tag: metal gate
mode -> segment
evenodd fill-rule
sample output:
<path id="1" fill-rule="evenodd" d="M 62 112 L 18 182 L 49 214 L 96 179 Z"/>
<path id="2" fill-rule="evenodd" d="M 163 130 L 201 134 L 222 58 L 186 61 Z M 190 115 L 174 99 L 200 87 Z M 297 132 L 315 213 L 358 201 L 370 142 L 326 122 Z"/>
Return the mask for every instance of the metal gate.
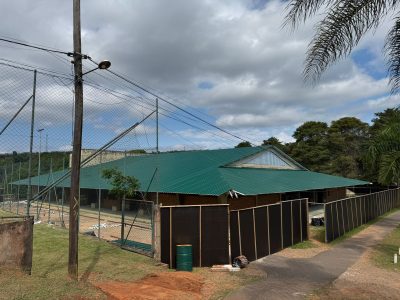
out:
<path id="1" fill-rule="evenodd" d="M 127 199 L 122 201 L 121 218 L 121 238 L 115 242 L 120 244 L 122 248 L 149 256 L 153 257 L 154 249 L 154 203 L 151 201 L 141 200 Z"/>

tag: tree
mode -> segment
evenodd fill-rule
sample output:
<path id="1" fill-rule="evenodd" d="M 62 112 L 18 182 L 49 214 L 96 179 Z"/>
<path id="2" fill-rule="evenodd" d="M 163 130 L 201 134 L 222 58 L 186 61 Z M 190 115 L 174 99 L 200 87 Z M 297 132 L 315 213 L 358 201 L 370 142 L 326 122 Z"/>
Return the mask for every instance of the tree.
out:
<path id="1" fill-rule="evenodd" d="M 269 139 L 265 140 L 263 140 L 262 146 L 266 146 L 270 145 L 274 146 L 283 151 L 286 152 L 286 147 L 280 140 L 275 137 L 270 137 Z"/>
<path id="2" fill-rule="evenodd" d="M 325 122 L 321 122 L 310 121 L 303 124 L 297 128 L 293 135 L 296 141 L 288 147 L 288 154 L 300 163 L 311 170 L 321 172 L 325 172 L 328 170 L 330 158 L 330 151 L 329 151 L 327 138 L 328 126 Z"/>
<path id="3" fill-rule="evenodd" d="M 390 111 L 389 116 L 381 114 L 380 117 L 385 116 L 385 126 L 380 128 L 380 129 L 373 137 L 368 149 L 367 161 L 370 163 L 371 167 L 379 169 L 377 179 L 379 183 L 387 185 L 395 183 L 399 186 L 400 176 L 400 113 L 399 109 L 394 109 Z M 374 124 L 377 124 L 377 119 Z"/>
<path id="4" fill-rule="evenodd" d="M 140 186 L 139 182 L 135 177 L 122 175 L 122 172 L 115 168 L 107 169 L 102 170 L 102 177 L 106 179 L 112 186 L 112 189 L 110 190 L 111 194 L 115 195 L 117 198 L 121 199 L 125 196 L 126 197 L 133 197 L 136 193 Z"/>
<path id="5" fill-rule="evenodd" d="M 240 142 L 237 146 L 236 144 L 235 148 L 248 147 L 252 147 L 251 143 L 247 141 L 242 141 L 244 142 Z"/>
<path id="6" fill-rule="evenodd" d="M 317 24 L 316 32 L 309 45 L 305 62 L 304 75 L 306 79 L 317 80 L 320 76 L 327 68 L 338 60 L 348 56 L 354 48 L 359 42 L 363 35 L 379 26 L 384 17 L 393 13 L 395 16 L 395 24 L 388 32 L 384 48 L 385 56 L 387 60 L 391 88 L 393 92 L 398 92 L 400 85 L 400 10 L 400 1 L 392 0 L 353 0 L 290 0 L 287 7 L 289 11 L 286 17 L 285 24 L 294 28 L 299 24 L 305 21 L 316 14 L 323 7 L 326 13 L 323 19 Z"/>
<path id="7" fill-rule="evenodd" d="M 369 135 L 369 125 L 354 117 L 345 117 L 332 122 L 328 132 L 328 143 L 332 159 L 330 173 L 347 177 L 356 178 L 363 177 L 363 168 L 362 159 L 363 149 L 367 142 Z"/>

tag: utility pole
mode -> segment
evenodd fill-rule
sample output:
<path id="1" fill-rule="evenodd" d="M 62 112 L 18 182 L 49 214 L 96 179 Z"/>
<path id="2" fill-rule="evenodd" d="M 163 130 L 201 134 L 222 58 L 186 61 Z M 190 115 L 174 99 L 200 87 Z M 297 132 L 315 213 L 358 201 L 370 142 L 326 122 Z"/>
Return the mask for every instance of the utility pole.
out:
<path id="1" fill-rule="evenodd" d="M 70 278 L 77 280 L 78 278 L 78 249 L 79 213 L 80 199 L 79 190 L 80 170 L 82 138 L 83 103 L 82 63 L 81 38 L 80 5 L 80 0 L 73 0 L 73 33 L 74 55 L 75 90 L 75 104 L 74 127 L 73 144 L 71 170 L 70 204 L 69 227 L 69 250 L 68 271 Z"/>

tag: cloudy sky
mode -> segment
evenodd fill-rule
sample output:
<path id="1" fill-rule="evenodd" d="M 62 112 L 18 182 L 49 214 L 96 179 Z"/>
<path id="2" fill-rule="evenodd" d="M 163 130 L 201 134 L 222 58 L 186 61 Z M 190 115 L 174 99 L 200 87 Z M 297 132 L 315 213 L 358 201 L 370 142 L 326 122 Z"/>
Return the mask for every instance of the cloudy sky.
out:
<path id="1" fill-rule="evenodd" d="M 305 121 L 316 120 L 329 122 L 344 116 L 355 116 L 369 123 L 374 113 L 400 104 L 400 97 L 389 96 L 385 65 L 381 51 L 386 33 L 392 21 L 390 16 L 373 34 L 367 35 L 349 58 L 333 66 L 314 87 L 304 83 L 301 74 L 307 45 L 313 34 L 314 22 L 310 21 L 294 32 L 281 28 L 285 11 L 285 3 L 281 1 L 243 0 L 206 0 L 202 1 L 172 0 L 168 1 L 154 0 L 83 0 L 81 9 L 83 52 L 98 60 L 106 58 L 112 62 L 112 70 L 150 87 L 171 101 L 214 124 L 255 143 L 259 143 L 273 135 L 284 141 L 290 141 L 294 129 Z M 72 1 L 62 0 L 17 0 L 13 1 L 1 1 L 0 37 L 9 37 L 68 51 L 72 51 Z M 200 147 L 225 147 L 237 144 L 239 140 L 224 138 L 221 133 L 211 128 L 200 132 L 194 128 L 176 124 L 170 119 L 160 119 L 161 144 L 167 148 L 189 145 Z M 112 104 L 112 113 L 105 108 L 98 91 L 91 91 L 89 86 L 85 91 L 93 101 L 85 105 L 89 105 L 86 127 L 88 135 L 96 129 L 103 131 L 92 135 L 93 140 L 98 136 L 112 137 L 112 133 L 105 134 L 111 127 L 114 132 L 121 131 L 129 123 L 124 118 L 145 116 L 146 112 L 122 107 L 121 112 Z M 53 55 L 0 43 L 0 58 L 38 66 L 69 74 L 72 68 L 65 60 Z M 53 109 L 46 109 L 41 113 L 48 122 L 37 125 L 50 127 L 71 117 L 70 109 L 57 102 Z M 58 91 L 60 84 L 56 85 L 43 79 L 42 87 L 47 89 L 48 100 L 54 104 L 57 95 L 64 95 L 65 91 Z M 112 84 L 97 74 L 91 74 L 88 80 L 95 84 Z M 58 128 L 59 133 L 53 133 L 53 140 L 60 139 L 69 130 L 66 124 Z M 151 136 L 154 131 L 154 123 L 142 126 L 141 131 Z M 114 81 L 113 89 L 123 93 L 133 93 Z M 9 75 L 1 77 L 2 87 L 5 80 L 11 80 Z M 8 115 L 2 114 L 1 124 L 5 124 Z M 172 115 L 185 118 L 182 114 L 174 115 L 174 110 L 170 109 Z M 16 107 L 11 107 L 9 111 L 15 111 Z M 61 141 L 56 148 L 63 147 Z M 14 81 L 12 91 L 16 90 Z M 199 126 L 205 125 L 192 121 Z"/>

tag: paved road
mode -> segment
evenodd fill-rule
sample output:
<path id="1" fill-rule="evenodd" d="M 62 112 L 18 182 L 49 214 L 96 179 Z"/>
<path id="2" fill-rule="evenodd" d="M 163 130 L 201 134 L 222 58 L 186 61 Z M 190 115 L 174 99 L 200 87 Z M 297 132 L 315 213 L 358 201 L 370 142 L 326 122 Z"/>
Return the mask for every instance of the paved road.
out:
<path id="1" fill-rule="evenodd" d="M 314 290 L 322 287 L 332 282 L 356 262 L 366 250 L 380 241 L 400 223 L 400 212 L 396 212 L 336 246 L 311 258 L 304 259 L 288 258 L 277 255 L 272 255 L 253 263 L 253 266 L 262 270 L 266 275 L 266 279 L 258 282 L 254 284 L 243 287 L 240 290 L 226 298 L 231 300 L 254 299 L 301 299 Z"/>

